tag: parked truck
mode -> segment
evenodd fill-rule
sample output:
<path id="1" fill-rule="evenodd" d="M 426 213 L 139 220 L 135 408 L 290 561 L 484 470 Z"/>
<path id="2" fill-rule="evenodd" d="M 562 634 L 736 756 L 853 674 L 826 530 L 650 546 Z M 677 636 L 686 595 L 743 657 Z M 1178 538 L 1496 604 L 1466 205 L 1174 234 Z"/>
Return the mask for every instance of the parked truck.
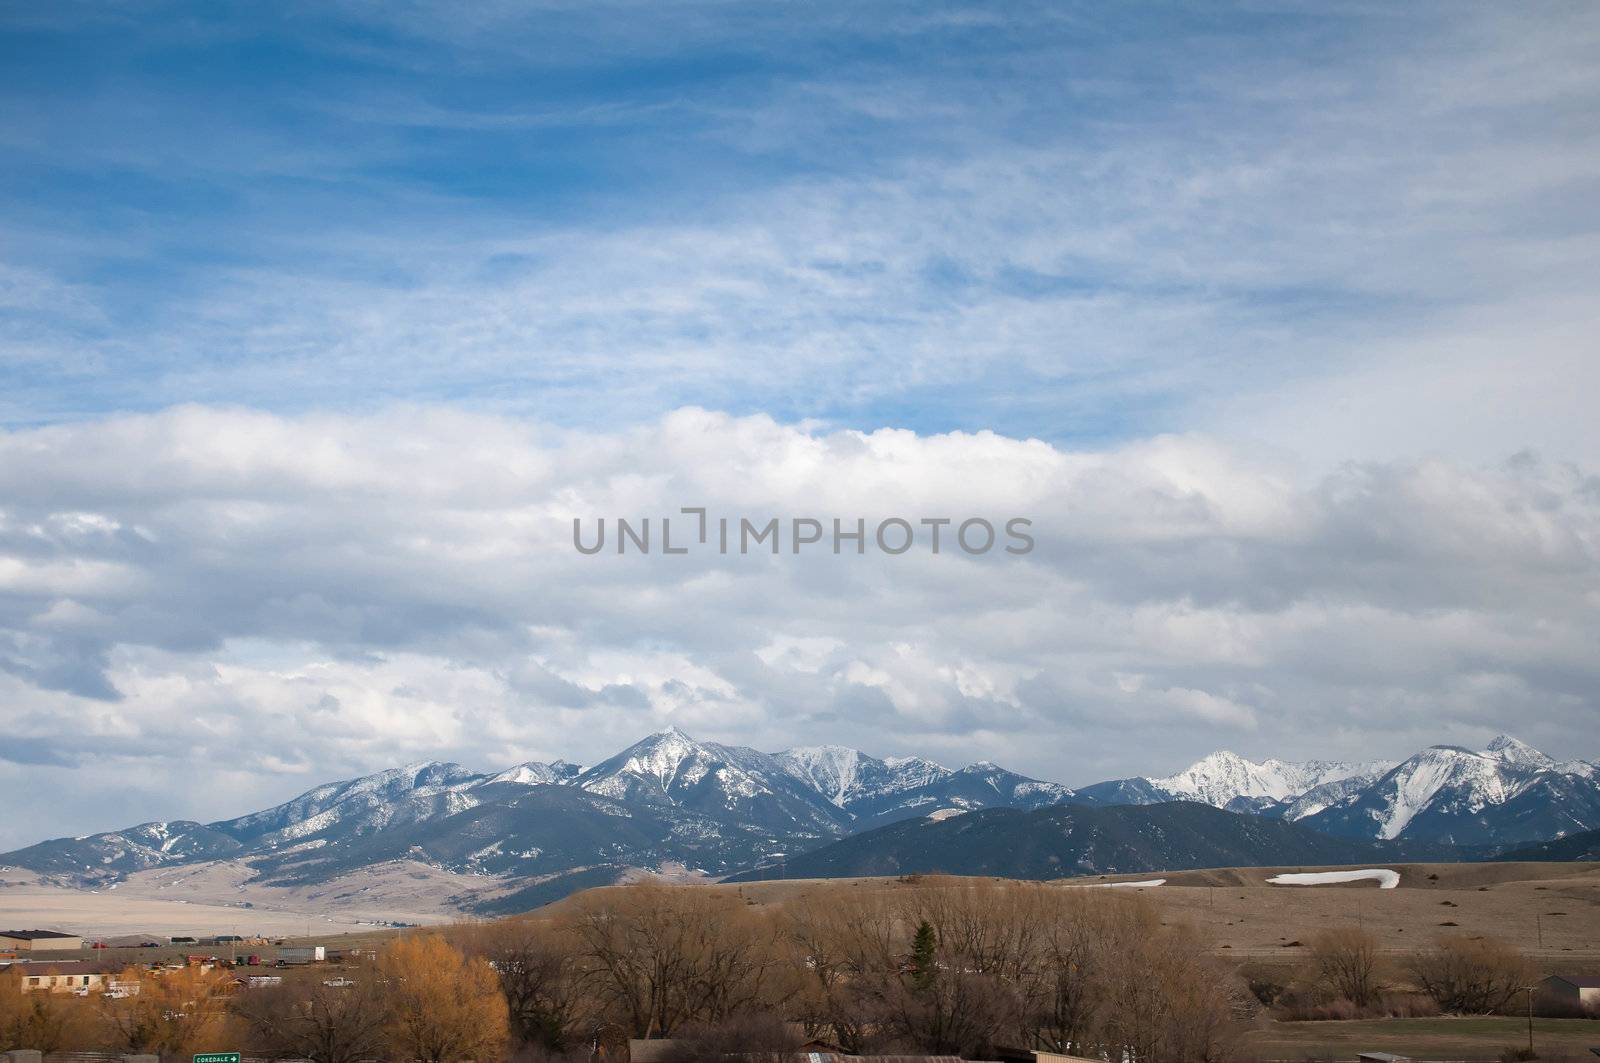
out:
<path id="1" fill-rule="evenodd" d="M 313 946 L 311 947 L 285 947 L 279 949 L 278 958 L 278 965 L 301 965 L 326 961 L 325 946 Z"/>

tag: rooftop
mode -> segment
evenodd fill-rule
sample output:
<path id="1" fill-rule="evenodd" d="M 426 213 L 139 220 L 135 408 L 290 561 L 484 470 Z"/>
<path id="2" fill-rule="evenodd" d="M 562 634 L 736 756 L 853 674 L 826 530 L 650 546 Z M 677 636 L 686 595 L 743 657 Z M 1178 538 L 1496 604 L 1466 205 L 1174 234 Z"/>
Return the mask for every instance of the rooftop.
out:
<path id="1" fill-rule="evenodd" d="M 10 930 L 0 931 L 0 937 L 21 940 L 38 940 L 75 938 L 81 935 L 63 933 L 54 931 L 37 930 Z"/>
<path id="2" fill-rule="evenodd" d="M 105 965 L 90 961 L 74 960 L 68 961 L 34 962 L 23 965 L 15 965 L 15 969 L 21 972 L 24 977 L 33 977 L 59 975 L 104 974 L 110 971 Z"/>

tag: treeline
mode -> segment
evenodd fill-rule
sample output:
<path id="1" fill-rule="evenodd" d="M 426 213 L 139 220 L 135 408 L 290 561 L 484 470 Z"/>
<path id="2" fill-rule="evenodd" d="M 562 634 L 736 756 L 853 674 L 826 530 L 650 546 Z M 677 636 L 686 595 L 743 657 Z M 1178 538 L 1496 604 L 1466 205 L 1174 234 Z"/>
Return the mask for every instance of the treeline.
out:
<path id="1" fill-rule="evenodd" d="M 814 1037 L 849 1051 L 988 1055 L 1001 1046 L 1046 1049 L 1136 1062 L 1209 1063 L 1230 1057 L 1237 1036 L 1228 973 L 1185 928 L 1165 926 L 1140 899 L 1096 890 L 950 879 L 890 890 L 840 888 L 777 907 L 756 906 L 734 891 L 642 885 L 593 892 L 548 917 L 530 916 L 409 934 L 387 946 L 344 987 L 290 977 L 282 986 L 240 990 L 226 971 L 125 972 L 117 981 L 140 983 L 139 993 L 84 998 L 20 991 L 16 975 L 0 982 L 0 1046 L 56 1051 L 88 1048 L 156 1054 L 173 1060 L 230 1045 L 260 1057 L 334 1063 L 379 1059 L 450 1063 L 468 1060 L 589 1058 L 593 1047 L 619 1048 L 628 1038 L 673 1038 L 683 1059 L 784 1058 Z"/>
<path id="2" fill-rule="evenodd" d="M 1376 935 L 1358 927 L 1326 930 L 1309 939 L 1309 957 L 1292 979 L 1284 980 L 1269 970 L 1246 969 L 1248 984 L 1261 1003 L 1273 1007 L 1281 1019 L 1311 1020 L 1444 1015 L 1479 1015 L 1529 1010 L 1553 1017 L 1583 1017 L 1586 1012 L 1540 996 L 1536 991 L 1537 971 L 1530 959 L 1513 945 L 1488 936 L 1443 936 L 1425 948 L 1396 959 L 1383 956 Z"/>
<path id="3" fill-rule="evenodd" d="M 411 933 L 387 945 L 345 985 L 299 971 L 272 988 L 239 989 L 227 971 L 125 972 L 118 981 L 139 981 L 140 992 L 85 999 L 19 992 L 15 976 L 0 983 L 0 1048 L 96 1048 L 180 1058 L 233 1046 L 257 1057 L 339 1063 L 381 1059 L 447 1063 L 509 1059 L 589 1059 L 597 1046 L 614 1055 L 631 1038 L 671 1038 L 680 1060 L 783 1060 L 813 1038 L 854 1054 L 937 1054 L 993 1059 L 1000 1049 L 1037 1049 L 1132 1063 L 1220 1063 L 1238 1056 L 1240 1037 L 1259 1000 L 1286 1018 L 1494 1011 L 1505 1008 L 1533 974 L 1517 950 L 1491 941 L 1448 939 L 1397 964 L 1384 960 L 1373 937 L 1358 930 L 1328 932 L 1314 939 L 1304 969 L 1286 983 L 1222 963 L 1188 927 L 1165 924 L 1144 899 L 1115 891 L 984 880 L 930 879 L 897 888 L 836 886 L 777 906 L 761 906 L 731 890 L 644 885 L 593 891 L 555 913 Z"/>
<path id="4" fill-rule="evenodd" d="M 775 1054 L 785 1048 L 779 1029 L 824 1040 L 854 1054 L 895 1051 L 992 1057 L 998 1047 L 1037 1048 L 1127 1060 L 1207 1063 L 1229 1057 L 1236 1037 L 1228 973 L 1185 928 L 1164 926 L 1141 899 L 1104 891 L 948 878 L 898 890 L 835 888 L 773 910 L 759 908 L 726 891 L 640 887 L 591 893 L 556 921 L 497 923 L 467 934 L 468 950 L 489 960 L 502 979 L 515 1037 L 554 1055 L 582 1049 L 610 1029 L 625 1037 L 670 1037 L 707 1048 L 739 1039 Z"/>

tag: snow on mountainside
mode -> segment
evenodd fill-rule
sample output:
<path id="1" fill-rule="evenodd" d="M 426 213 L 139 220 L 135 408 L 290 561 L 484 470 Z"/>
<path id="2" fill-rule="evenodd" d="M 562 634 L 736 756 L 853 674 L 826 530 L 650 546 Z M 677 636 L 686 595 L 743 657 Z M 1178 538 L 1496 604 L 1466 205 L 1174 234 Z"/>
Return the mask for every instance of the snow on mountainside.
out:
<path id="1" fill-rule="evenodd" d="M 810 785 L 833 804 L 842 807 L 860 785 L 864 767 L 869 775 L 874 768 L 881 769 L 883 763 L 854 749 L 832 745 L 793 748 L 774 754 L 774 758 L 785 771 L 795 778 Z"/>
<path id="2" fill-rule="evenodd" d="M 468 791 L 484 778 L 452 763 L 421 762 L 314 789 L 276 807 L 213 825 L 215 829 L 247 844 L 276 847 L 324 833 L 364 834 L 438 815 L 442 811 L 458 811 L 477 803 Z"/>
<path id="3" fill-rule="evenodd" d="M 1384 779 L 1375 790 L 1390 797 L 1379 820 L 1378 837 L 1389 839 L 1397 837 L 1417 814 L 1423 810 L 1444 791 L 1454 790 L 1456 799 L 1465 801 L 1472 812 L 1487 806 L 1504 803 L 1517 789 L 1519 773 L 1507 772 L 1505 766 L 1517 769 L 1525 766 L 1517 756 L 1501 757 L 1495 752 L 1475 752 L 1458 747 L 1437 746 L 1417 754 Z"/>
<path id="4" fill-rule="evenodd" d="M 614 879 L 628 868 L 657 868 L 671 862 L 720 874 L 905 820 L 993 809 L 1025 811 L 1068 805 L 1108 807 L 1194 801 L 1260 819 L 1278 819 L 1344 838 L 1504 848 L 1600 829 L 1600 769 L 1587 762 L 1558 763 L 1525 743 L 1501 735 L 1479 752 L 1455 746 L 1433 746 L 1396 765 L 1376 763 L 1253 761 L 1225 751 L 1212 754 L 1170 777 L 1115 780 L 1078 789 L 1029 778 L 985 761 L 954 770 L 917 757 L 878 758 L 840 745 L 798 747 L 775 753 L 696 740 L 670 727 L 585 770 L 565 762 L 523 764 L 484 775 L 450 763 L 422 762 L 314 788 L 272 808 L 216 823 L 156 822 L 85 837 L 56 839 L 0 856 L 0 861 L 80 883 L 97 884 L 149 868 L 227 859 L 245 861 L 267 879 L 311 884 L 384 861 L 417 860 L 448 872 L 501 877 L 520 884 L 508 904 Z"/>
<path id="5" fill-rule="evenodd" d="M 1555 766 L 1554 760 L 1542 752 L 1509 735 L 1501 734 L 1492 740 L 1481 753 L 1515 766 L 1539 769 L 1547 769 Z"/>
<path id="6" fill-rule="evenodd" d="M 847 809 L 862 802 L 903 793 L 937 783 L 952 776 L 951 770 L 933 762 L 917 757 L 894 757 L 879 759 L 850 748 L 838 746 L 793 747 L 773 755 L 773 759 L 788 774 L 811 787 L 838 807 Z"/>
<path id="7" fill-rule="evenodd" d="M 80 837 L 49 840 L 5 855 L 2 862 L 47 874 L 68 876 L 77 879 L 115 877 L 172 863 L 227 858 L 242 848 L 237 841 L 205 825 L 190 821 L 145 823 L 122 830 Z"/>
<path id="8" fill-rule="evenodd" d="M 1279 813 L 1285 820 L 1298 821 L 1330 807 L 1355 797 L 1375 783 L 1394 767 L 1393 762 L 1375 762 L 1356 774 L 1322 783 L 1291 799 L 1281 806 Z"/>
<path id="9" fill-rule="evenodd" d="M 686 808 L 714 818 L 730 819 L 785 833 L 836 835 L 842 831 L 849 818 L 811 786 L 796 779 L 771 756 L 752 749 L 696 741 L 676 727 L 669 727 L 585 771 L 572 783 L 586 791 L 621 801 L 637 801 Z"/>
<path id="10" fill-rule="evenodd" d="M 482 785 L 490 785 L 498 783 L 509 783 L 521 785 L 560 785 L 568 783 L 582 773 L 583 767 L 561 760 L 549 763 L 529 762 L 517 765 L 483 780 Z"/>
<path id="11" fill-rule="evenodd" d="M 1401 837 L 1479 845 L 1535 841 L 1600 827 L 1600 790 L 1591 771 L 1567 770 L 1540 751 L 1503 734 L 1479 751 L 1448 745 L 1430 747 L 1407 759 L 1368 787 L 1303 819 L 1307 826 L 1337 834 L 1392 839 Z"/>
<path id="12" fill-rule="evenodd" d="M 919 757 L 874 758 L 853 749 L 835 746 L 790 748 L 772 757 L 788 774 L 817 791 L 850 816 L 852 829 L 857 830 L 939 810 L 972 810 L 995 807 L 1036 808 L 1071 800 L 1075 792 L 1067 787 L 1022 776 L 985 761 L 955 771 Z"/>
<path id="13" fill-rule="evenodd" d="M 1158 790 L 1175 797 L 1199 801 L 1222 809 L 1242 798 L 1281 802 L 1300 795 L 1320 785 L 1372 773 L 1375 766 L 1370 764 L 1317 761 L 1293 763 L 1272 759 L 1257 763 L 1227 751 L 1219 751 L 1208 756 L 1173 776 L 1149 780 Z"/>

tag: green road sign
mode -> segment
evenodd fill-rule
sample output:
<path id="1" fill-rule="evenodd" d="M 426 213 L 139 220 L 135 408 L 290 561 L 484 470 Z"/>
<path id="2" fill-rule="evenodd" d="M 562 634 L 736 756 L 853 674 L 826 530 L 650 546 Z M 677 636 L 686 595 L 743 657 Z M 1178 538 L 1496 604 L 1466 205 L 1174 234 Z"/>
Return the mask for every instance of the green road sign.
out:
<path id="1" fill-rule="evenodd" d="M 193 1063 L 241 1063 L 241 1053 L 233 1052 L 231 1053 L 211 1053 L 197 1054 L 193 1056 Z"/>

